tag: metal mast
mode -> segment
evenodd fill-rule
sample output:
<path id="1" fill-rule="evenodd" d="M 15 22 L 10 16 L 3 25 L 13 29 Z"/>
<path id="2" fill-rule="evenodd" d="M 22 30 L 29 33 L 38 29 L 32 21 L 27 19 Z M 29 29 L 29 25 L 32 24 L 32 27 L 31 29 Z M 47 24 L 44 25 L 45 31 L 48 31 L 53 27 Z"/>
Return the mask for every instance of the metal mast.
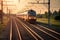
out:
<path id="1" fill-rule="evenodd" d="M 50 27 L 50 0 L 48 0 L 48 23 Z"/>

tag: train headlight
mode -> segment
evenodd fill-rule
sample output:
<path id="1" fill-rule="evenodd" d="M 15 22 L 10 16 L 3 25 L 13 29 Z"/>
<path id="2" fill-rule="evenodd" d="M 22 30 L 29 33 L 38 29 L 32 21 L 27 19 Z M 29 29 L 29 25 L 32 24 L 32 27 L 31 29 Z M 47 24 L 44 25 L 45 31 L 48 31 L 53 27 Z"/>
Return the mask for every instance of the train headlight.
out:
<path id="1" fill-rule="evenodd" d="M 36 19 L 36 17 L 33 18 Z"/>
<path id="2" fill-rule="evenodd" d="M 36 19 L 36 17 L 29 17 L 29 19 Z"/>
<path id="3" fill-rule="evenodd" d="M 28 18 L 31 19 L 31 17 Z"/>

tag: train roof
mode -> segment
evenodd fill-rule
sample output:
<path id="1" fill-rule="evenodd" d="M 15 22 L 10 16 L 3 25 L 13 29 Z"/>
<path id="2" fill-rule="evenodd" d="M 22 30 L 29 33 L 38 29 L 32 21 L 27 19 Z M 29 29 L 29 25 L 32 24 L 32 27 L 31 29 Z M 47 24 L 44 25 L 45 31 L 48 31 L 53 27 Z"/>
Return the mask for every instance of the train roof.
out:
<path id="1" fill-rule="evenodd" d="M 35 16 L 36 15 L 36 11 L 32 10 L 29 10 L 28 13 L 28 15 L 32 15 Z"/>

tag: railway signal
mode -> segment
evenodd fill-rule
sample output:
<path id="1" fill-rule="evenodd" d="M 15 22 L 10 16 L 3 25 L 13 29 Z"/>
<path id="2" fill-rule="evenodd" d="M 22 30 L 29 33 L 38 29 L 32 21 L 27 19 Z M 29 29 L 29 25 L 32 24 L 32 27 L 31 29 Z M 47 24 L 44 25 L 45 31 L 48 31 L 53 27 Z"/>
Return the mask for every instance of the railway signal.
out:
<path id="1" fill-rule="evenodd" d="M 39 0 L 35 0 L 38 2 L 29 2 L 29 4 L 48 4 L 48 26 L 50 26 L 50 0 L 47 1 L 49 2 L 45 2 L 45 0 L 43 0 L 43 3 L 40 3 Z"/>

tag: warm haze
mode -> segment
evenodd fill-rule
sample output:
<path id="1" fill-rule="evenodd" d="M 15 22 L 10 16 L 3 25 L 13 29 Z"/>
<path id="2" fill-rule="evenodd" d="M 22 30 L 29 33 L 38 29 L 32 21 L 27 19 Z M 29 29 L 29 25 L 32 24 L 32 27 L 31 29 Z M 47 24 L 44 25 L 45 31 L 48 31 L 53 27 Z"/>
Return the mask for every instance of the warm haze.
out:
<path id="1" fill-rule="evenodd" d="M 36 2 L 36 0 L 33 0 L 33 1 L 32 0 L 3 0 L 3 1 L 7 1 L 7 2 L 5 2 L 3 4 L 7 4 L 7 6 L 4 6 L 4 12 L 7 13 L 7 7 L 8 7 L 8 9 L 10 9 L 12 13 L 17 13 L 17 12 L 20 12 L 28 9 L 33 9 L 37 11 L 37 13 L 44 13 L 45 11 L 47 11 L 47 5 L 43 5 L 43 4 L 29 4 L 29 2 Z M 60 2 L 60 0 L 51 0 L 51 11 L 57 10 L 60 9 L 60 5 L 59 5 L 60 3 L 59 2 Z M 15 6 L 10 6 L 10 5 L 15 5 Z M 42 0 L 39 1 L 42 2 Z M 47 2 L 47 0 L 44 1 Z M 11 2 L 8 2 L 8 1 L 11 1 Z M 19 2 L 19 1 L 21 1 Z M 11 10 L 12 9 L 12 10 Z"/>

